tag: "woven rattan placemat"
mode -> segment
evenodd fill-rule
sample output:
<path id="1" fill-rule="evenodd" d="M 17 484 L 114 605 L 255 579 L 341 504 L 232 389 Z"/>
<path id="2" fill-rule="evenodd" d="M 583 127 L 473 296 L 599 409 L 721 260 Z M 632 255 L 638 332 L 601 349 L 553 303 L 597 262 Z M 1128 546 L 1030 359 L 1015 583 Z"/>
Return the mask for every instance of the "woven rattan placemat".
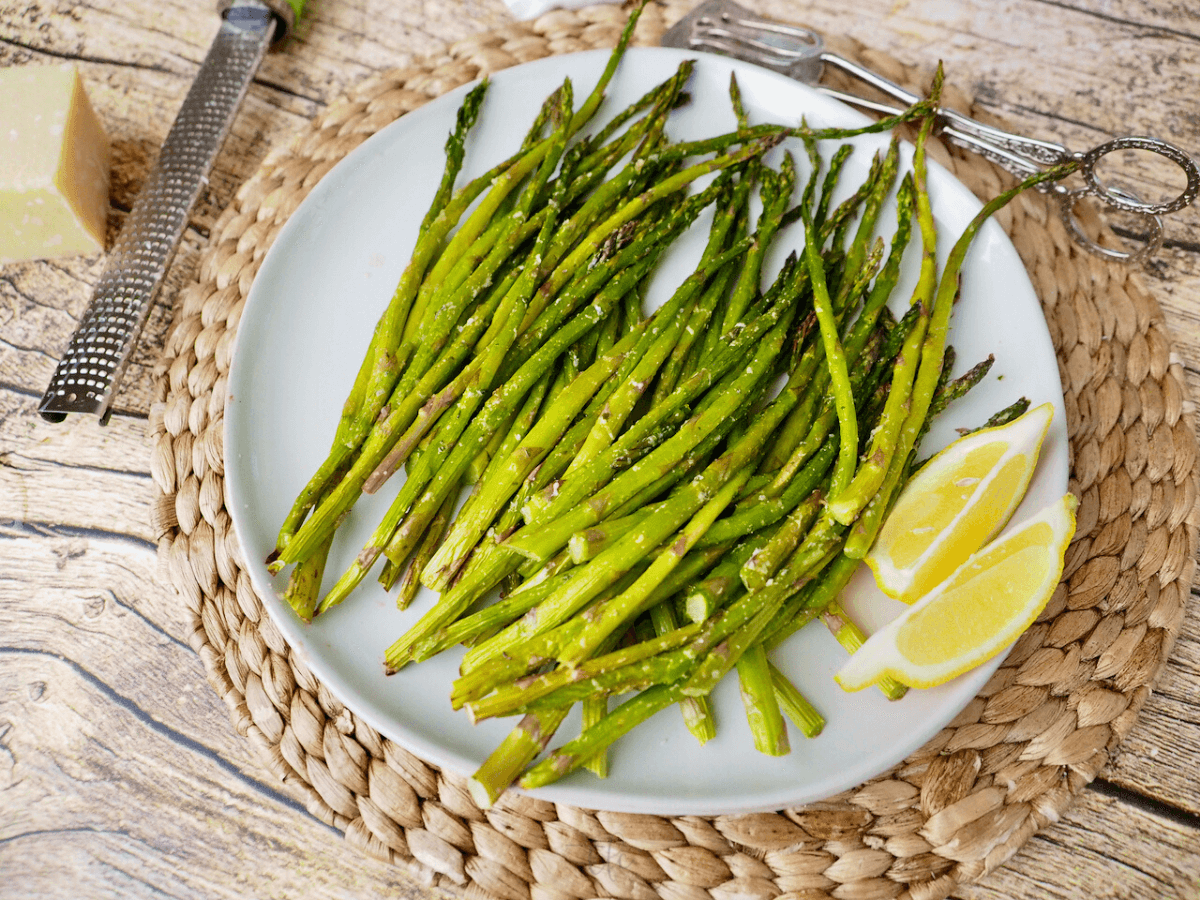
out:
<path id="1" fill-rule="evenodd" d="M 370 79 L 333 105 L 292 141 L 272 152 L 215 225 L 196 282 L 184 290 L 165 349 L 154 424 L 153 475 L 162 493 L 155 508 L 161 553 L 194 618 L 192 641 L 239 730 L 315 816 L 344 830 L 352 845 L 412 869 L 433 882 L 514 900 L 589 897 L 687 900 L 728 897 L 940 898 L 1004 862 L 1040 827 L 1054 820 L 1106 763 L 1135 720 L 1168 654 L 1183 616 L 1194 567 L 1197 445 L 1185 407 L 1182 368 L 1173 357 L 1160 310 L 1133 272 L 1080 252 L 1040 195 L 1025 194 L 1002 214 L 1044 306 L 1065 387 L 1072 462 L 1071 488 L 1080 498 L 1077 536 L 1068 554 L 1064 580 L 1044 613 L 975 700 L 927 746 L 890 772 L 825 802 L 769 813 L 708 818 L 613 814 L 511 795 L 485 813 L 472 802 L 460 777 L 438 770 L 375 732 L 346 708 L 292 655 L 251 588 L 224 505 L 222 424 L 233 338 L 250 284 L 280 228 L 318 180 L 352 148 L 403 114 L 481 74 L 548 55 L 613 45 L 624 19 L 616 6 L 555 13 L 454 45 L 446 55 Z M 996 194 L 1002 179 L 987 163 L 940 150 L 939 159 L 981 197 Z M 651 4 L 639 25 L 637 42 L 653 44 L 685 8 Z M 914 86 L 917 73 L 862 47 L 838 47 L 897 81 Z M 949 95 L 950 105 L 969 110 L 969 98 Z"/>

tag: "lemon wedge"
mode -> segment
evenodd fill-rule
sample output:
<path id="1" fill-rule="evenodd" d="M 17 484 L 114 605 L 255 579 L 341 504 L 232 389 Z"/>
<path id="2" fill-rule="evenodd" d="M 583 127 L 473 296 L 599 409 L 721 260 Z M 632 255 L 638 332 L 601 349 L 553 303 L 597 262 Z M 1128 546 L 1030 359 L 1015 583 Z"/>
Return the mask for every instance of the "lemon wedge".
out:
<path id="1" fill-rule="evenodd" d="M 1010 423 L 968 434 L 946 447 L 917 472 L 902 491 L 865 560 L 884 594 L 910 604 L 929 592 L 1005 526 L 1026 491 L 1037 462 L 1039 452 L 1053 416 L 1053 404 L 1046 403 L 1032 409 Z"/>
<path id="2" fill-rule="evenodd" d="M 867 640 L 834 677 L 845 690 L 858 691 L 886 674 L 911 687 L 924 688 L 941 684 L 993 657 L 1010 644 L 1036 619 L 1053 593 L 1061 577 L 1065 552 L 1075 529 L 1076 497 L 1069 494 L 973 555 L 944 582 Z"/>

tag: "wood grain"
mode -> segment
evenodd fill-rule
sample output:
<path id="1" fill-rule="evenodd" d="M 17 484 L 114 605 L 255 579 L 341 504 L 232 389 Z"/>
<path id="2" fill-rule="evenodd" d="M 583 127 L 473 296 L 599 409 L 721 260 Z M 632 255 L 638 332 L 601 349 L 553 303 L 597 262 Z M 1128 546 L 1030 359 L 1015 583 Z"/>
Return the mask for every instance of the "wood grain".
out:
<path id="1" fill-rule="evenodd" d="M 1200 873 L 1195 865 L 1200 846 L 1194 827 L 1102 796 L 1093 791 L 1086 793 L 1055 828 L 1030 840 L 1022 850 L 1002 868 L 980 882 L 960 889 L 957 895 L 965 900 L 1005 900 L 1016 897 L 1040 897 L 1049 900 L 1156 898 L 1167 900 L 1193 900 L 1200 895 Z"/>
<path id="2" fill-rule="evenodd" d="M 298 35 L 265 61 L 227 144 L 118 398 L 116 414 L 107 429 L 86 418 L 48 426 L 34 408 L 101 271 L 100 257 L 0 266 L 0 797 L 0 895 L 17 897 L 298 897 L 433 896 L 414 876 L 365 857 L 308 814 L 258 762 L 253 749 L 232 727 L 189 644 L 189 616 L 158 567 L 150 522 L 149 416 L 152 368 L 179 287 L 191 273 L 212 223 L 268 151 L 357 81 L 509 21 L 498 0 L 436 3 L 419 0 L 322 0 Z M 941 57 L 954 84 L 1021 130 L 1083 148 L 1126 130 L 1162 134 L 1200 151 L 1200 117 L 1193 100 L 1200 73 L 1200 21 L 1186 3 L 1084 0 L 862 0 L 848 16 L 845 2 L 758 0 L 747 6 L 855 39 L 906 61 L 926 65 Z M 1175 652 L 1118 757 L 1060 823 L 1032 839 L 1015 858 L 957 894 L 958 898 L 1200 898 L 1200 605 L 1194 596 Z M 0 0 L 0 66 L 79 61 L 92 100 L 114 140 L 113 232 L 141 186 L 217 25 L 208 6 L 182 0 Z M 1168 222 L 1168 246 L 1144 276 L 1164 309 L 1193 397 L 1200 387 L 1200 212 L 1188 210 Z M 1163 172 L 1138 163 L 1129 183 L 1147 193 L 1167 184 Z"/>

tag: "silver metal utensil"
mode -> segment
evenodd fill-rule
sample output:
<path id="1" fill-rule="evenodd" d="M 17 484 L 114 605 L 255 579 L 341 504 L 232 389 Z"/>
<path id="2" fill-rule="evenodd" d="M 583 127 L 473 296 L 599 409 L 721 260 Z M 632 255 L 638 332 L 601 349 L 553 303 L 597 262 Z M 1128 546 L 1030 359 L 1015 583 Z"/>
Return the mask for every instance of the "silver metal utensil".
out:
<path id="1" fill-rule="evenodd" d="M 120 233 L 81 322 L 53 376 L 39 408 L 42 418 L 59 423 L 72 412 L 99 414 L 103 425 L 109 419 L 114 391 L 123 374 L 198 197 L 240 105 L 269 44 L 283 37 L 294 25 L 303 0 L 225 0 L 219 6 L 223 21 L 166 139 L 158 159 Z"/>
<path id="2" fill-rule="evenodd" d="M 1060 183 L 1046 183 L 1038 188 L 1057 197 L 1061 217 L 1076 241 L 1095 254 L 1132 263 L 1145 260 L 1161 247 L 1164 231 L 1160 216 L 1180 210 L 1200 196 L 1200 170 L 1186 152 L 1164 140 L 1141 136 L 1123 136 L 1103 143 L 1084 153 L 1074 152 L 1061 145 L 1013 134 L 978 122 L 958 112 L 943 108 L 938 111 L 941 134 L 950 142 L 974 152 L 1022 178 L 1071 160 L 1077 161 L 1085 186 L 1071 189 Z M 711 51 L 760 65 L 811 85 L 826 94 L 854 106 L 889 115 L 900 111 L 892 106 L 817 84 L 825 64 L 836 68 L 908 107 L 921 98 L 871 71 L 824 49 L 819 33 L 763 18 L 727 0 L 707 0 L 678 22 L 662 37 L 663 46 Z M 1131 149 L 1150 151 L 1177 165 L 1185 174 L 1186 186 L 1177 196 L 1160 203 L 1146 203 L 1124 189 L 1104 184 L 1095 168 L 1110 153 Z M 1147 235 L 1138 249 L 1128 252 L 1101 246 L 1084 234 L 1073 212 L 1076 202 L 1089 195 L 1109 207 L 1141 218 Z"/>

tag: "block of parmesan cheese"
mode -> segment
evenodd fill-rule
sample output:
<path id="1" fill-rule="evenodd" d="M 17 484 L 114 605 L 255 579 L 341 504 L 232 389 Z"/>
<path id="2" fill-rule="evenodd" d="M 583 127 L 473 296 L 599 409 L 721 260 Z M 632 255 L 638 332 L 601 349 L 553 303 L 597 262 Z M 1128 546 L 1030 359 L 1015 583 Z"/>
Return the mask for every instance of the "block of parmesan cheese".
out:
<path id="1" fill-rule="evenodd" d="M 104 250 L 109 186 L 109 140 L 86 95 L 75 65 L 0 67 L 0 263 L 91 253 Z"/>

